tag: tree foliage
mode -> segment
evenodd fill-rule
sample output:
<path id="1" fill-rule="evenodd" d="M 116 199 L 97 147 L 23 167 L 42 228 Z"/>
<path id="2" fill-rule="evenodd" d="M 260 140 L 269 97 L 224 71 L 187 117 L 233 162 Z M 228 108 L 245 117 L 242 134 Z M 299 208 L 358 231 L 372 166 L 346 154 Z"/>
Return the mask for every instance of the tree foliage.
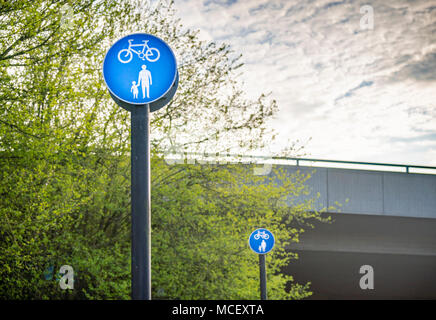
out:
<path id="1" fill-rule="evenodd" d="M 270 297 L 275 298 L 302 298 L 309 294 L 308 285 L 289 284 L 292 278 L 279 272 L 294 256 L 284 248 L 291 241 L 297 241 L 302 229 L 289 226 L 296 220 L 303 225 L 312 218 L 320 219 L 311 199 L 299 204 L 291 203 L 298 195 L 307 191 L 304 182 L 308 177 L 300 174 L 289 175 L 277 168 L 270 176 L 254 176 L 250 166 L 193 164 L 169 165 L 162 157 L 163 152 L 173 146 L 190 151 L 212 148 L 216 151 L 246 150 L 263 145 L 270 136 L 265 122 L 277 109 L 276 102 L 264 94 L 254 101 L 245 98 L 237 81 L 239 58 L 227 45 L 201 41 L 195 31 L 184 29 L 175 17 L 171 4 L 155 6 L 143 1 L 86 0 L 74 1 L 37 0 L 33 1 L 0 1 L 0 299 L 128 299 L 130 295 L 130 203 L 129 114 L 114 104 L 105 88 L 101 73 L 102 60 L 111 43 L 122 35 L 137 31 L 155 34 L 168 42 L 175 52 L 179 63 L 180 83 L 177 94 L 170 104 L 152 115 L 152 211 L 153 295 L 158 298 L 213 299 L 258 298 L 256 256 L 247 250 L 246 238 L 254 226 L 268 226 L 278 237 L 278 247 L 268 258 Z M 74 289 L 63 291 L 58 287 L 56 271 L 64 264 L 72 265 L 75 272 Z M 44 275 L 48 267 L 54 267 L 53 280 L 45 280 Z"/>

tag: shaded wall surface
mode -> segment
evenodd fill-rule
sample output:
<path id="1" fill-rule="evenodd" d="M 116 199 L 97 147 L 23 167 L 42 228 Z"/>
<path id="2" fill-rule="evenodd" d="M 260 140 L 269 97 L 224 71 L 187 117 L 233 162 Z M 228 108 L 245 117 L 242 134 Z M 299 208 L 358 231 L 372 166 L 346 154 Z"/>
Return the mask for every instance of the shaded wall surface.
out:
<path id="1" fill-rule="evenodd" d="M 336 201 L 343 204 L 340 212 L 329 212 L 333 219 L 332 224 L 315 223 L 315 228 L 305 232 L 298 243 L 293 243 L 288 249 L 299 254 L 299 259 L 292 262 L 283 272 L 292 274 L 298 283 L 312 282 L 313 299 L 436 299 L 436 175 L 410 174 L 404 173 L 327 168 L 284 166 L 291 173 L 299 169 L 302 173 L 315 171 L 307 183 L 312 190 L 312 196 L 319 192 L 318 206 L 323 207 L 334 205 Z M 370 265 L 374 271 L 374 289 L 361 290 L 359 283 L 362 276 L 359 272 L 361 265 Z"/>

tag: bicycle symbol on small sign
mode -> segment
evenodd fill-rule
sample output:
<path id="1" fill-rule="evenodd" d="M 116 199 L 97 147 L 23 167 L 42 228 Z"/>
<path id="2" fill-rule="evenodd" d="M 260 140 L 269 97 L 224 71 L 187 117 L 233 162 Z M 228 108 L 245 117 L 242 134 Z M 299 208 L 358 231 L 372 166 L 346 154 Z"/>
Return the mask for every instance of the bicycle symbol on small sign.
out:
<path id="1" fill-rule="evenodd" d="M 259 231 L 256 232 L 258 233 L 253 236 L 255 240 L 257 240 L 261 238 L 266 240 L 269 239 L 269 235 L 264 231 L 257 230 Z"/>
<path id="2" fill-rule="evenodd" d="M 150 62 L 156 62 L 160 57 L 160 53 L 158 49 L 149 47 L 148 42 L 150 40 L 143 40 L 143 44 L 132 44 L 133 39 L 129 39 L 129 48 L 120 50 L 118 54 L 118 60 L 122 63 L 129 63 L 133 57 L 133 53 L 136 53 L 140 59 L 144 60 L 146 59 Z M 138 49 L 136 50 L 132 47 L 142 47 L 142 50 Z"/>

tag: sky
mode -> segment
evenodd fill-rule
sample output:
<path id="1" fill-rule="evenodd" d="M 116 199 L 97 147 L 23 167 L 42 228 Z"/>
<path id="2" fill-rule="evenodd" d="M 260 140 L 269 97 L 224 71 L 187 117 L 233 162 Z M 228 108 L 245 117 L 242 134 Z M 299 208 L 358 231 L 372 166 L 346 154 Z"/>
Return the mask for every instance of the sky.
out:
<path id="1" fill-rule="evenodd" d="M 242 53 L 243 73 L 240 80 L 248 97 L 255 99 L 263 93 L 270 92 L 279 105 L 279 112 L 269 125 L 275 127 L 279 135 L 272 150 L 283 148 L 288 141 L 299 140 L 305 147 L 306 157 L 328 159 L 436 166 L 436 0 L 414 1 L 329 1 L 321 0 L 309 1 L 273 0 L 175 0 L 176 13 L 184 27 L 199 30 L 201 39 L 229 44 L 235 52 Z"/>

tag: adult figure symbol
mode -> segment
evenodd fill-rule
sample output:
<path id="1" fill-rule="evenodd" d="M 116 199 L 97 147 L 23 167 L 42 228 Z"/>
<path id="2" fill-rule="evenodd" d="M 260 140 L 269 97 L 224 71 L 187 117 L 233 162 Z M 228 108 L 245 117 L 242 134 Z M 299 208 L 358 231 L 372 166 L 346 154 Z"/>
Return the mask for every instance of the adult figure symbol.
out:
<path id="1" fill-rule="evenodd" d="M 147 68 L 146 65 L 142 65 L 142 69 L 139 73 L 137 85 L 141 85 L 142 91 L 142 95 L 144 99 L 145 97 L 149 98 L 149 88 L 152 84 L 152 78 L 151 73 L 150 71 L 145 68 Z M 147 91 L 147 95 L 146 96 L 145 94 L 145 90 Z"/>

